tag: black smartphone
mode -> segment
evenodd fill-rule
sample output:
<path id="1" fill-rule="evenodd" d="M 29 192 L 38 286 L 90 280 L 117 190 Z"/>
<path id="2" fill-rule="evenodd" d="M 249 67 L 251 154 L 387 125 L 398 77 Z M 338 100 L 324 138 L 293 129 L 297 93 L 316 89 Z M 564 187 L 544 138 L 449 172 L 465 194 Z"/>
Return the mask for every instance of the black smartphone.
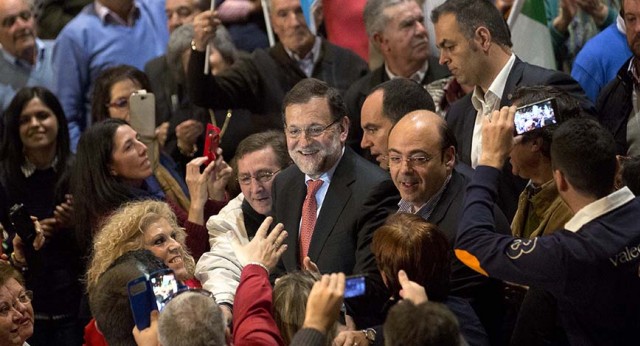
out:
<path id="1" fill-rule="evenodd" d="M 145 275 L 136 279 L 132 280 L 128 283 L 128 292 L 131 310 L 138 330 L 142 330 L 148 328 L 150 325 L 150 312 L 157 309 L 156 304 L 153 298 L 153 292 Z"/>
<path id="2" fill-rule="evenodd" d="M 186 288 L 175 277 L 174 273 L 169 269 L 162 269 L 149 275 L 149 282 L 153 292 L 155 302 L 158 310 L 161 312 L 171 296 L 180 290 Z"/>
<path id="3" fill-rule="evenodd" d="M 346 277 L 345 285 L 344 298 L 352 298 L 361 296 L 366 294 L 366 275 L 354 275 Z"/>
<path id="4" fill-rule="evenodd" d="M 556 117 L 557 109 L 555 98 L 549 98 L 544 100 L 517 108 L 514 118 L 516 134 L 518 135 L 549 125 L 557 123 Z"/>
<path id="5" fill-rule="evenodd" d="M 24 246 L 32 246 L 34 240 L 36 236 L 36 230 L 35 225 L 33 221 L 26 210 L 23 204 L 16 204 L 11 207 L 9 212 L 9 216 L 10 222 L 14 232 L 19 235 L 23 242 Z"/>

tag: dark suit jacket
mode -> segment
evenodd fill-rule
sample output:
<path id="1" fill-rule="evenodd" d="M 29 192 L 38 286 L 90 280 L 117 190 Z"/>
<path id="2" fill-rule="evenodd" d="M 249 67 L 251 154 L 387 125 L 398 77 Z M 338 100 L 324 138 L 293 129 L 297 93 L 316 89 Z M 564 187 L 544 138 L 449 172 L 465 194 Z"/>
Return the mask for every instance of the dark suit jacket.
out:
<path id="1" fill-rule="evenodd" d="M 501 99 L 500 107 L 512 105 L 512 94 L 518 86 L 524 86 L 547 85 L 562 89 L 578 99 L 582 108 L 589 114 L 595 114 L 594 106 L 585 95 L 583 90 L 573 78 L 564 73 L 529 64 L 517 58 L 509 74 Z M 453 104 L 447 114 L 446 119 L 458 142 L 457 148 L 460 161 L 471 166 L 471 148 L 473 136 L 473 129 L 477 112 L 473 106 L 471 100 L 472 92 Z M 526 184 L 525 180 L 515 176 L 511 172 L 511 165 L 507 162 L 503 170 L 498 193 L 498 204 L 509 221 L 514 217 L 518 203 L 518 197 Z"/>
<path id="2" fill-rule="evenodd" d="M 362 138 L 363 134 L 360 124 L 361 114 L 360 116 L 362 106 L 370 91 L 380 84 L 389 80 L 389 77 L 386 72 L 384 64 L 378 68 L 372 71 L 357 81 L 349 88 L 345 94 L 345 100 L 351 121 L 350 136 L 354 143 L 359 144 Z M 429 57 L 429 67 L 422 81 L 422 85 L 426 85 L 436 80 L 448 77 L 450 73 L 447 67 L 440 65 L 437 58 L 433 57 Z"/>
<path id="3" fill-rule="evenodd" d="M 148 77 L 155 97 L 156 107 L 156 126 L 160 125 L 162 122 L 169 121 L 173 112 L 177 110 L 178 104 L 173 105 L 171 98 L 172 95 L 178 94 L 178 84 L 172 74 L 167 63 L 166 55 L 162 55 L 151 60 L 145 64 L 144 71 Z"/>
<path id="4" fill-rule="evenodd" d="M 377 166 L 360 157 L 347 147 L 335 170 L 319 214 L 309 248 L 309 257 L 315 262 L 322 273 L 342 272 L 346 274 L 368 274 L 375 285 L 381 286 L 381 281 L 375 260 L 370 248 L 373 233 L 385 220 L 388 215 L 396 210 L 399 196 L 388 174 Z M 289 272 L 300 270 L 298 233 L 303 203 L 306 193 L 306 186 L 303 173 L 293 164 L 276 176 L 272 189 L 273 211 L 276 222 L 283 223 L 289 235 L 285 241 L 289 248 L 283 255 L 279 264 L 279 269 Z M 363 312 L 366 305 L 378 308 L 378 313 L 387 297 L 381 297 L 381 302 L 367 302 L 358 308 L 354 307 L 356 316 L 366 317 Z"/>
<path id="5" fill-rule="evenodd" d="M 248 109 L 251 113 L 263 115 L 253 119 L 255 127 L 266 129 L 271 128 L 282 129 L 283 123 L 281 115 L 282 101 L 287 92 L 306 76 L 294 60 L 289 57 L 280 42 L 268 50 L 258 48 L 247 58 L 241 58 L 230 68 L 215 77 L 203 75 L 203 69 L 205 57 L 204 52 L 192 51 L 187 78 L 187 84 L 190 98 L 198 106 L 215 109 L 240 108 Z M 368 65 L 354 53 L 323 40 L 319 59 L 314 68 L 312 77 L 322 80 L 343 93 L 350 85 L 368 72 Z"/>

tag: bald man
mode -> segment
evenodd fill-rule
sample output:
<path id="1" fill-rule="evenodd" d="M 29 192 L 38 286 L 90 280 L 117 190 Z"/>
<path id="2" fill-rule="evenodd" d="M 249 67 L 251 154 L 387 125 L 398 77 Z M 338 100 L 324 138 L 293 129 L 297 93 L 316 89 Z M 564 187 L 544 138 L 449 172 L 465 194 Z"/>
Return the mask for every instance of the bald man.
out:
<path id="1" fill-rule="evenodd" d="M 389 168 L 392 179 L 401 196 L 398 212 L 406 212 L 420 215 L 426 220 L 439 226 L 440 230 L 447 236 L 452 248 L 454 243 L 462 210 L 466 187 L 471 178 L 468 167 L 461 163 L 456 164 L 456 141 L 445 120 L 434 112 L 423 110 L 418 110 L 407 114 L 396 123 L 389 134 L 388 145 Z M 466 298 L 471 304 L 484 325 L 497 323 L 496 318 L 501 314 L 502 298 L 501 288 L 497 281 L 490 280 L 472 271 L 454 257 L 451 268 L 451 295 Z M 510 235 L 510 227 L 504 215 L 498 208 L 494 208 L 496 219 L 496 232 Z"/>

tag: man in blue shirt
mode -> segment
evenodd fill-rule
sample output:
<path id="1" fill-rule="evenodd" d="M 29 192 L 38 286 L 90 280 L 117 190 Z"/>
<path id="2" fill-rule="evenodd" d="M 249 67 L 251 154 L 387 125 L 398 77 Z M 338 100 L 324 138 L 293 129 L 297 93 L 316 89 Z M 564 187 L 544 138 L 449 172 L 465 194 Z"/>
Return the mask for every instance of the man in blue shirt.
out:
<path id="1" fill-rule="evenodd" d="M 561 125 L 554 133 L 551 148 L 553 177 L 561 197 L 575 214 L 563 228 L 550 235 L 528 239 L 496 234 L 493 225 L 493 215 L 491 207 L 495 200 L 499 175 L 513 145 L 515 107 L 504 108 L 483 119 L 483 149 L 475 175 L 469 187 L 456 244 L 456 256 L 464 263 L 481 274 L 524 285 L 534 285 L 549 291 L 558 301 L 558 313 L 570 343 L 578 345 L 615 345 L 635 343 L 640 325 L 640 227 L 636 221 L 640 211 L 640 203 L 627 187 L 614 192 L 614 179 L 618 166 L 615 154 L 615 143 L 611 134 L 595 121 L 586 119 L 572 119 Z"/>
<path id="2" fill-rule="evenodd" d="M 91 116 L 90 111 L 92 83 L 104 68 L 120 64 L 127 64 L 142 70 L 147 61 L 164 53 L 168 39 L 164 1 L 152 0 L 98 0 L 86 6 L 62 31 L 56 40 L 53 54 L 56 82 L 56 93 L 62 105 L 68 120 L 72 147 L 74 151 L 81 133 L 90 123 Z"/>
<path id="3" fill-rule="evenodd" d="M 53 85 L 53 77 L 51 53 L 53 41 L 42 41 L 37 38 L 35 19 L 31 6 L 27 0 L 1 0 L 0 5 L 0 43 L 2 47 L 0 51 L 0 112 L 6 109 L 11 100 L 19 89 L 26 86 L 41 86 L 51 89 Z"/>

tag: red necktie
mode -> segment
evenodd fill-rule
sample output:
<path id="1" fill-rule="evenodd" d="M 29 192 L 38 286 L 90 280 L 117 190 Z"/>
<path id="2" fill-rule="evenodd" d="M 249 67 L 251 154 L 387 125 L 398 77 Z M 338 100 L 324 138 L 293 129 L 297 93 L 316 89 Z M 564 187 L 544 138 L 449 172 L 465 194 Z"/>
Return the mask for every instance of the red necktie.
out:
<path id="1" fill-rule="evenodd" d="M 323 182 L 322 180 L 309 180 L 307 187 L 307 194 L 304 201 L 302 209 L 302 218 L 300 230 L 300 264 L 302 265 L 304 259 L 307 255 L 316 221 L 317 208 L 317 204 L 315 196 L 320 187 L 322 186 Z"/>

